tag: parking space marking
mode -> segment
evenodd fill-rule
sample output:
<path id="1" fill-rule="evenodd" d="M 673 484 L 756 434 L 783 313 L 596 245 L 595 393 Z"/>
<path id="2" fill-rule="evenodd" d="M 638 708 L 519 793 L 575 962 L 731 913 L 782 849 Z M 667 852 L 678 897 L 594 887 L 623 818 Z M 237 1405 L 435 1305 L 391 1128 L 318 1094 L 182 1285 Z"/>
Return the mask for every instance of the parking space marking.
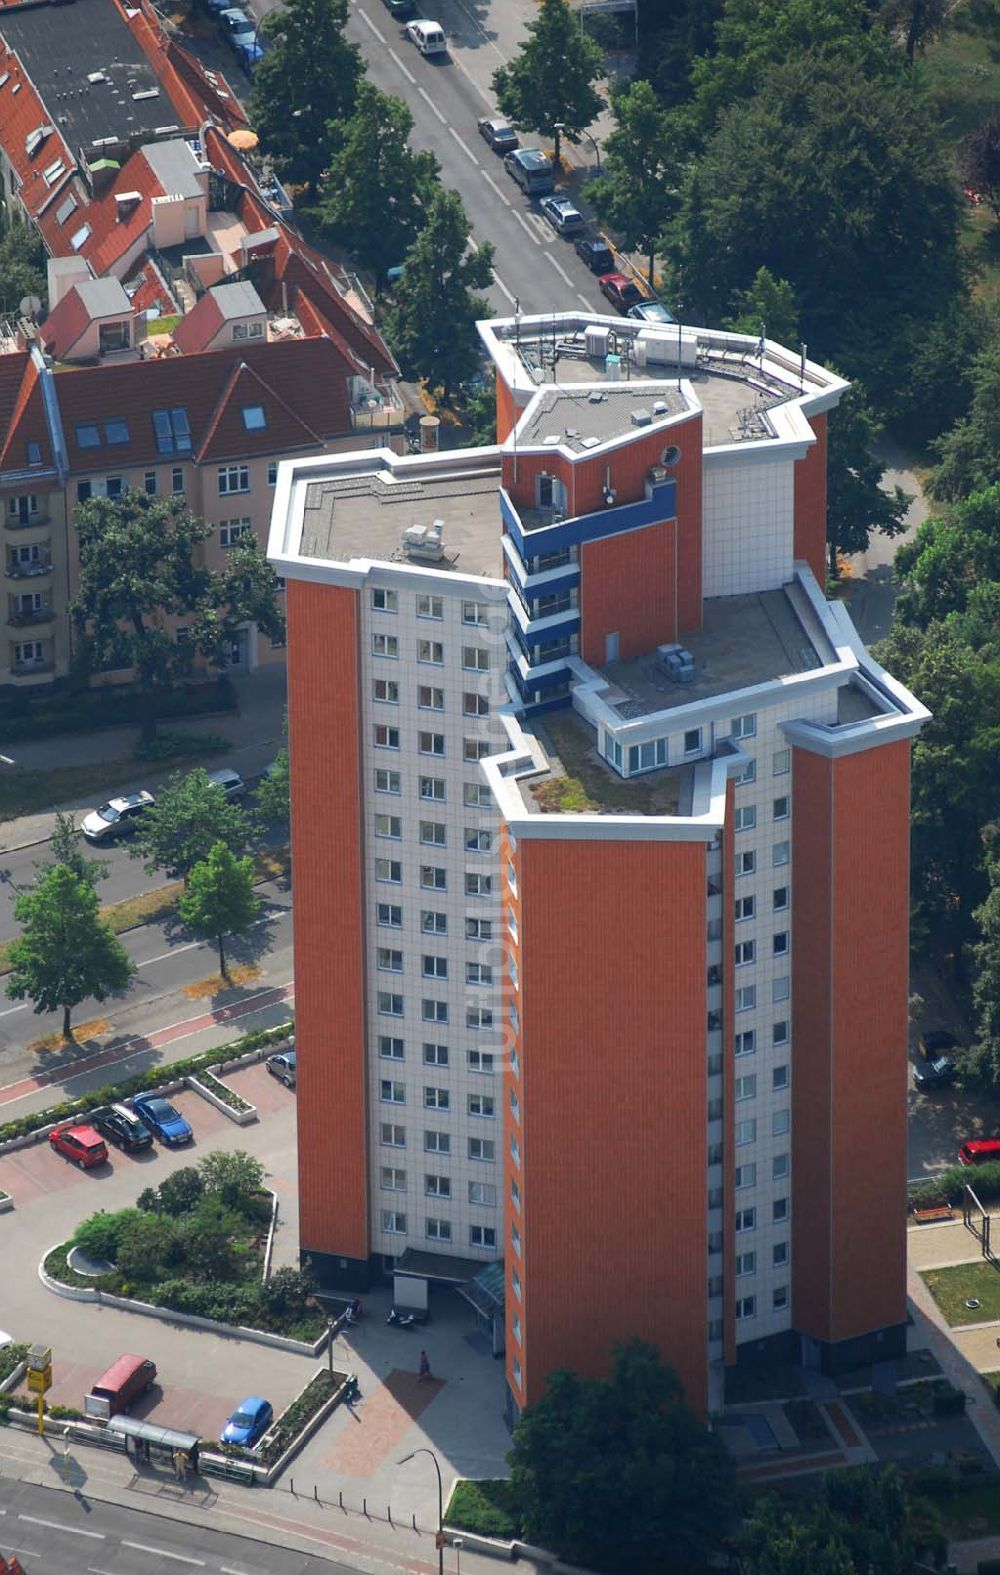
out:
<path id="1" fill-rule="evenodd" d="M 78 1535 L 106 1541 L 106 1535 L 100 1532 L 85 1530 L 77 1526 L 72 1527 L 53 1521 L 19 1513 L 17 1518 L 22 1521 L 47 1528 L 66 1532 L 72 1535 Z"/>
<path id="2" fill-rule="evenodd" d="M 205 1567 L 205 1561 L 200 1559 L 168 1551 L 161 1547 L 155 1548 L 151 1546 L 123 1539 L 120 1545 L 139 1551 L 144 1551 L 157 1556 L 194 1566 Z"/>
<path id="3" fill-rule="evenodd" d="M 395 51 L 390 46 L 388 53 L 390 57 L 411 84 L 415 84 L 417 80 Z"/>
<path id="4" fill-rule="evenodd" d="M 577 294 L 577 298 L 588 311 L 592 311 L 593 309 L 592 305 L 586 298 L 582 296 L 582 293 L 578 292 Z"/>
<path id="5" fill-rule="evenodd" d="M 385 44 L 387 41 L 385 36 L 369 18 L 364 11 L 359 8 L 358 13 L 360 19 L 364 22 L 380 43 Z"/>
<path id="6" fill-rule="evenodd" d="M 439 109 L 423 86 L 418 86 L 418 92 L 438 119 L 440 123 L 447 124 L 446 117 Z"/>
<path id="7" fill-rule="evenodd" d="M 570 277 L 559 261 L 550 253 L 546 253 L 547 259 L 560 275 L 567 285 L 572 285 L 572 281 Z"/>
<path id="8" fill-rule="evenodd" d="M 540 239 L 531 229 L 523 215 L 515 209 L 512 209 L 514 216 L 528 235 L 536 245 L 541 245 Z"/>
<path id="9" fill-rule="evenodd" d="M 481 173 L 484 179 L 489 185 L 497 197 L 506 207 L 511 208 L 512 205 L 508 197 L 501 191 L 487 171 L 481 169 Z"/>
<path id="10" fill-rule="evenodd" d="M 450 134 L 475 167 L 480 168 L 479 160 L 458 132 L 453 127 L 447 126 Z"/>

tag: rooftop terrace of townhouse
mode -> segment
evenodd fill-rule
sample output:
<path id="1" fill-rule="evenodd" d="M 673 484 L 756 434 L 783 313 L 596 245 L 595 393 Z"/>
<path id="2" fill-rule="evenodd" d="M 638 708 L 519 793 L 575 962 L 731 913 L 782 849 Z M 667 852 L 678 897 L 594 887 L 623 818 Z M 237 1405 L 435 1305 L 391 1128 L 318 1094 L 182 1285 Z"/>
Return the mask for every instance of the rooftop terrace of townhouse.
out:
<path id="1" fill-rule="evenodd" d="M 497 320 L 478 325 L 483 342 L 523 414 L 517 432 L 518 441 L 534 444 L 561 443 L 579 452 L 700 408 L 704 415 L 703 442 L 706 449 L 806 435 L 798 406 L 814 413 L 835 402 L 846 385 L 826 369 L 777 344 L 743 335 L 686 326 L 655 326 L 625 318 L 566 312 L 555 316 Z"/>

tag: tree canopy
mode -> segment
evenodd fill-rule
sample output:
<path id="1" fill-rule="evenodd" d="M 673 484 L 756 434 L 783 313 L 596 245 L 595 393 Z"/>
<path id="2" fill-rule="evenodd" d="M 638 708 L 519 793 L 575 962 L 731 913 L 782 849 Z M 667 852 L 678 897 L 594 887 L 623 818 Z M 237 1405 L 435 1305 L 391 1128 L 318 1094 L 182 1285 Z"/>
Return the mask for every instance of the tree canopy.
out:
<path id="1" fill-rule="evenodd" d="M 279 173 L 295 183 L 305 185 L 312 200 L 331 153 L 330 125 L 350 119 L 363 66 L 360 50 L 344 36 L 348 12 L 347 0 L 285 0 L 285 4 L 269 12 L 261 28 L 271 47 L 255 69 L 249 118 L 260 138 L 263 151 L 269 155 Z"/>
<path id="2" fill-rule="evenodd" d="M 125 989 L 136 970 L 131 958 L 99 912 L 99 900 L 92 880 L 82 878 L 65 865 L 57 864 L 44 875 L 35 888 L 18 896 L 13 909 L 22 933 L 8 944 L 9 974 L 5 989 L 9 999 L 33 1001 L 35 1013 L 63 1012 L 62 1038 L 72 1040 L 71 1016 L 73 1008 L 90 997 L 100 1002 Z"/>
<path id="3" fill-rule="evenodd" d="M 470 251 L 470 226 L 458 193 L 438 189 L 432 197 L 426 224 L 406 255 L 404 272 L 398 287 L 396 303 L 387 319 L 387 334 L 406 375 L 423 377 L 430 388 L 440 386 L 445 404 L 455 386 L 474 371 L 479 361 L 474 322 L 491 313 L 487 302 L 473 292 L 492 282 L 493 247 L 487 242 Z"/>
<path id="4" fill-rule="evenodd" d="M 737 1541 L 739 1564 L 744 1575 L 819 1575 L 909 1575 L 917 1552 L 910 1529 L 910 1511 L 903 1478 L 893 1465 L 876 1471 L 863 1467 L 824 1474 L 818 1492 L 790 1507 L 763 1496 L 754 1500 Z"/>
<path id="5" fill-rule="evenodd" d="M 682 1574 L 704 1566 L 707 1555 L 725 1539 L 734 1507 L 734 1468 L 717 1435 L 707 1431 L 684 1402 L 678 1377 L 649 1345 L 636 1340 L 616 1350 L 611 1380 L 584 1379 L 564 1369 L 550 1375 L 544 1397 L 526 1410 L 516 1429 L 509 1457 L 512 1487 L 520 1504 L 528 1539 L 558 1552 L 563 1559 L 617 1575 L 651 1569 Z"/>
<path id="6" fill-rule="evenodd" d="M 189 874 L 187 888 L 177 904 L 182 922 L 197 936 L 215 941 L 218 947 L 220 972 L 224 981 L 229 978 L 224 942 L 228 936 L 246 934 L 259 913 L 261 903 L 253 888 L 253 866 L 250 857 L 237 858 L 223 840 L 215 843 L 204 860 L 194 865 Z"/>
<path id="7" fill-rule="evenodd" d="M 904 530 L 907 511 L 912 500 L 898 485 L 887 491 L 882 484 L 885 467 L 875 454 L 875 442 L 880 433 L 880 424 L 866 402 L 864 391 L 859 385 L 853 385 L 828 417 L 827 525 L 831 574 L 837 576 L 837 552 L 849 555 L 866 551 L 873 530 L 893 538 Z"/>
<path id="8" fill-rule="evenodd" d="M 108 876 L 109 868 L 105 860 L 88 857 L 84 851 L 81 832 L 77 827 L 74 814 L 57 811 L 55 817 L 55 825 L 48 844 L 48 857 L 35 865 L 40 877 L 44 877 L 55 865 L 60 864 L 70 869 L 77 877 L 94 885 Z"/>
<path id="9" fill-rule="evenodd" d="M 936 499 L 943 501 L 959 499 L 992 485 L 1000 474 L 1000 338 L 999 325 L 994 322 L 990 335 L 973 360 L 971 380 L 971 397 L 968 410 L 936 443 L 939 462 L 930 479 L 929 490 Z"/>
<path id="10" fill-rule="evenodd" d="M 680 171 L 680 152 L 673 123 L 648 82 L 642 80 L 612 88 L 611 98 L 616 128 L 605 138 L 603 175 L 588 184 L 587 194 L 599 216 L 617 231 L 628 250 L 639 246 L 648 257 L 648 281 L 652 289 L 656 245 L 677 202 L 676 194 Z"/>
<path id="11" fill-rule="evenodd" d="M 786 280 L 775 278 L 768 268 L 761 266 L 747 289 L 736 293 L 734 315 L 725 320 L 724 326 L 736 332 L 750 334 L 760 334 L 765 329 L 768 337 L 786 346 L 794 346 L 799 336 L 799 308 L 794 289 Z"/>
<path id="12" fill-rule="evenodd" d="M 278 752 L 271 767 L 261 778 L 255 791 L 255 816 L 258 826 L 262 829 L 274 824 L 287 829 L 290 822 L 290 763 L 288 746 L 284 745 Z"/>
<path id="13" fill-rule="evenodd" d="M 233 852 L 241 852 L 248 842 L 250 830 L 246 814 L 239 805 L 229 800 L 218 783 L 212 781 L 205 769 L 197 768 L 182 776 L 175 776 L 158 795 L 156 801 L 139 820 L 129 850 L 132 857 L 145 859 L 146 873 L 164 871 L 173 876 L 181 875 L 186 882 L 193 867 L 207 858 L 214 845 L 221 841 Z"/>
<path id="14" fill-rule="evenodd" d="M 353 255 L 372 269 L 379 287 L 390 267 L 400 264 L 424 224 L 439 174 L 439 163 L 431 151 L 412 152 L 408 142 L 414 119 L 403 100 L 385 94 L 364 80 L 358 86 L 354 112 L 341 129 L 339 145 L 325 174 L 316 216 L 324 233 L 348 247 Z"/>
<path id="15" fill-rule="evenodd" d="M 574 142 L 598 115 L 604 103 L 594 85 L 604 69 L 601 48 L 583 31 L 578 17 L 564 0 L 541 0 L 537 16 L 528 26 L 526 40 L 512 60 L 493 73 L 493 88 L 498 107 L 516 127 L 554 139 L 557 163 L 561 133 Z"/>

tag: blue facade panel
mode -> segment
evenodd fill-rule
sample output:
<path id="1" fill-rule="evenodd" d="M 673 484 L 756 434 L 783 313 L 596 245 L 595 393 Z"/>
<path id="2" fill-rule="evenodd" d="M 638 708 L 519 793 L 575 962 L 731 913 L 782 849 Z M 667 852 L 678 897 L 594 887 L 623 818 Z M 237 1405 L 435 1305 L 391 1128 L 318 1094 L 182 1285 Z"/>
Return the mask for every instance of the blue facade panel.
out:
<path id="1" fill-rule="evenodd" d="M 603 510 L 528 531 L 524 530 L 515 506 L 504 488 L 500 489 L 500 508 L 504 525 L 522 559 L 581 545 L 588 542 L 627 532 L 674 518 L 676 513 L 676 484 L 672 476 L 652 487 L 652 496 L 630 504 L 610 506 Z"/>

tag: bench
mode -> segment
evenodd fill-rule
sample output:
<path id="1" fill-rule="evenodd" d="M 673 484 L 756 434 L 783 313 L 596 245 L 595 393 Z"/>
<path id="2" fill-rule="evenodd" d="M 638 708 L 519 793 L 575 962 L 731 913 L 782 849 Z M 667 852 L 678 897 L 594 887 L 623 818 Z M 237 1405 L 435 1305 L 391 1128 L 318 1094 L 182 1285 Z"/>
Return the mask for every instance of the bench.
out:
<path id="1" fill-rule="evenodd" d="M 952 1220 L 954 1212 L 950 1206 L 946 1205 L 913 1210 L 913 1219 L 919 1224 Z"/>

